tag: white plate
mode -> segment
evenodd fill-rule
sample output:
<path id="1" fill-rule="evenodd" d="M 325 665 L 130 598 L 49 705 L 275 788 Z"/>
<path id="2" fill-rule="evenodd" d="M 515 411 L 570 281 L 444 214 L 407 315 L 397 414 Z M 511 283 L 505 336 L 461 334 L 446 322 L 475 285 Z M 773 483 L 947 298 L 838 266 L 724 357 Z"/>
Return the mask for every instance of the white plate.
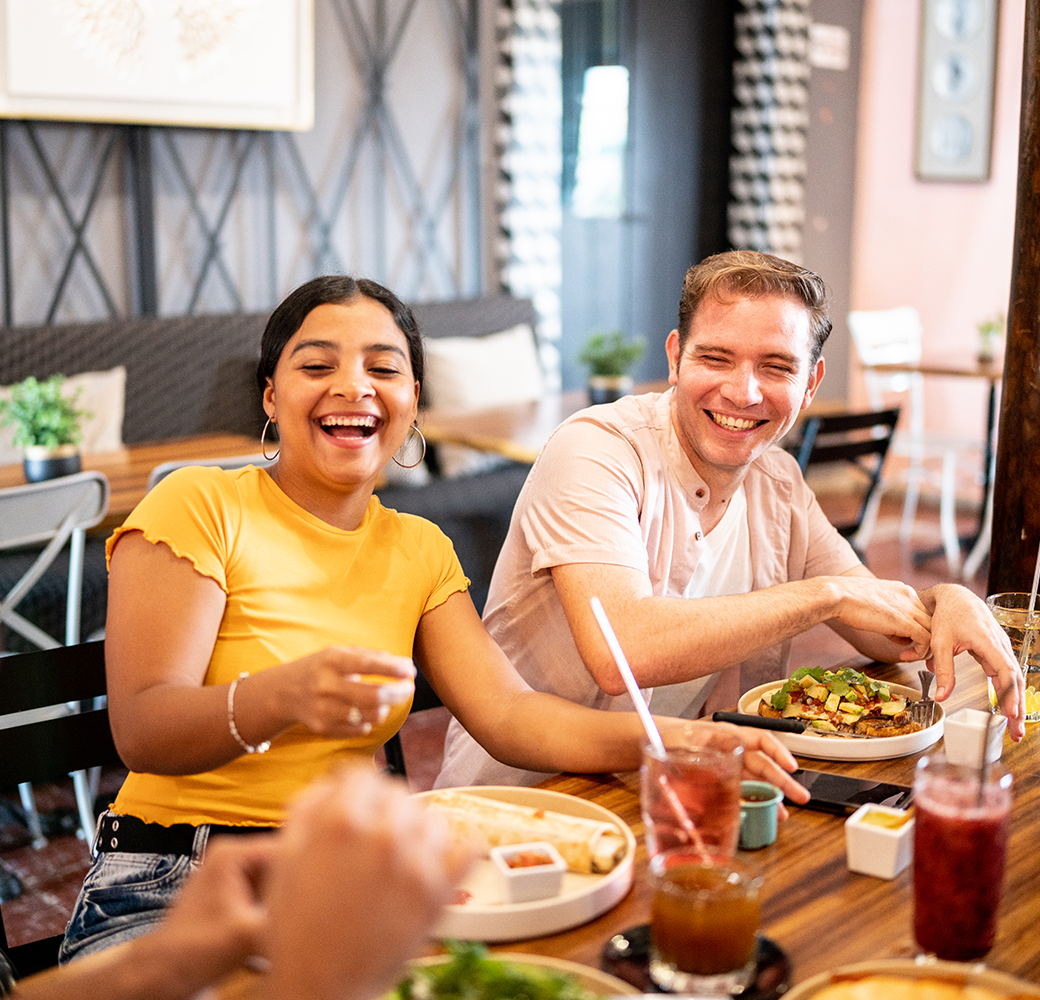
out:
<path id="1" fill-rule="evenodd" d="M 999 996 L 1013 997 L 1028 996 L 1040 997 L 1040 988 L 1035 984 L 1026 982 L 999 971 L 964 963 L 939 961 L 917 964 L 913 959 L 901 959 L 889 960 L 881 959 L 840 967 L 830 972 L 817 975 L 795 986 L 785 996 L 785 1000 L 809 1000 L 823 988 L 831 984 L 835 976 L 880 975 L 893 975 L 908 979 L 940 978 L 963 982 L 967 985 L 989 988 Z"/>
<path id="2" fill-rule="evenodd" d="M 493 960 L 506 961 L 515 964 L 541 967 L 574 976 L 585 990 L 600 996 L 627 995 L 639 995 L 639 991 L 628 983 L 597 969 L 559 958 L 530 954 L 495 952 L 490 955 Z M 410 964 L 422 966 L 443 964 L 449 961 L 449 956 L 441 955 L 416 960 Z"/>
<path id="3" fill-rule="evenodd" d="M 636 842 L 631 829 L 615 814 L 600 806 L 577 797 L 540 789 L 508 786 L 478 786 L 462 789 L 468 793 L 525 806 L 612 823 L 626 840 L 625 856 L 611 872 L 599 876 L 565 872 L 559 896 L 523 903 L 499 903 L 494 867 L 490 859 L 480 859 L 460 887 L 474 897 L 467 903 L 449 905 L 435 930 L 437 937 L 493 942 L 519 940 L 548 935 L 586 923 L 610 909 L 624 897 L 632 885 Z M 418 793 L 420 800 L 434 793 Z"/>
<path id="4" fill-rule="evenodd" d="M 932 726 L 918 732 L 898 736 L 869 738 L 843 737 L 826 737 L 778 732 L 772 732 L 793 754 L 816 759 L 845 761 L 860 760 L 882 760 L 903 757 L 920 751 L 934 744 L 943 736 L 944 711 L 937 702 Z M 764 693 L 777 690 L 783 683 L 774 681 L 749 690 L 739 701 L 738 710 L 745 714 L 758 715 L 757 706 Z M 921 692 L 898 684 L 889 684 L 890 690 L 913 701 Z"/>

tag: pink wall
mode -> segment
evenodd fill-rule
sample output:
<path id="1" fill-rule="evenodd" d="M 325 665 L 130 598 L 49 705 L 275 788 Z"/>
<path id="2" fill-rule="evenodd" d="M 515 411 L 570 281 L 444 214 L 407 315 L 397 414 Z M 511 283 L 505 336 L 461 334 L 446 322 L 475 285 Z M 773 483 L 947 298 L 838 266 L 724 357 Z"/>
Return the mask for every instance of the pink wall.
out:
<path id="1" fill-rule="evenodd" d="M 919 310 L 925 330 L 925 356 L 972 356 L 976 346 L 975 323 L 999 311 L 1006 313 L 1010 287 L 1025 0 L 1001 0 L 991 177 L 984 183 L 927 182 L 915 180 L 913 163 L 918 62 L 919 6 L 916 0 L 865 0 L 852 265 L 851 308 L 874 309 L 910 304 Z M 964 379 L 927 378 L 926 416 L 931 429 L 975 435 L 983 429 L 985 384 Z M 855 363 L 850 368 L 849 398 L 858 404 L 864 400 L 861 376 Z"/>

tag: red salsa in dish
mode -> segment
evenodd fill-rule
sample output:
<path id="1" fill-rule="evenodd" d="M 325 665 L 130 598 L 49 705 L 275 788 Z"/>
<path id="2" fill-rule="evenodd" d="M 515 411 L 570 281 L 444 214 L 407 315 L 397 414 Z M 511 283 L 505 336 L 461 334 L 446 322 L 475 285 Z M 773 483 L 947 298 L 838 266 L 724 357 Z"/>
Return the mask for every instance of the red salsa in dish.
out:
<path id="1" fill-rule="evenodd" d="M 531 850 L 519 851 L 507 856 L 505 860 L 509 868 L 523 868 L 549 864 L 553 864 L 553 860 L 546 852 Z"/>

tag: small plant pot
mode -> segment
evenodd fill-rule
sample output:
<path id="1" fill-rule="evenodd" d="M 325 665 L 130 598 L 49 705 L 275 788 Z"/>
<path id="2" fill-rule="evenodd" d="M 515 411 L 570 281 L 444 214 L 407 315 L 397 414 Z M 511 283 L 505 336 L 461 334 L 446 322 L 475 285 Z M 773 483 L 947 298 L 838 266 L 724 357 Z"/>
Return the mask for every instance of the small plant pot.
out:
<path id="1" fill-rule="evenodd" d="M 81 457 L 77 445 L 64 445 L 56 448 L 37 446 L 27 447 L 24 452 L 23 470 L 27 482 L 34 483 L 73 474 L 81 471 Z"/>
<path id="2" fill-rule="evenodd" d="M 627 375 L 617 376 L 601 376 L 593 375 L 588 378 L 588 396 L 590 405 L 613 402 L 632 392 L 633 388 L 633 379 Z"/>

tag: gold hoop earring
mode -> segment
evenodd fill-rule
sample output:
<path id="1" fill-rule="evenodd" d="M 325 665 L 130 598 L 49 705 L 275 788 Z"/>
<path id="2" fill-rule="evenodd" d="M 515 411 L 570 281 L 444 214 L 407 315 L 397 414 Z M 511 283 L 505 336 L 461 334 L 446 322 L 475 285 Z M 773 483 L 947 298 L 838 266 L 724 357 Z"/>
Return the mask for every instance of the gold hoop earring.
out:
<path id="1" fill-rule="evenodd" d="M 272 422 L 272 418 L 268 418 L 263 428 L 260 441 L 261 447 L 261 452 L 265 460 L 270 461 L 277 459 L 280 453 L 280 444 L 274 455 L 270 456 L 266 453 L 266 444 L 265 440 L 267 431 Z"/>
<path id="2" fill-rule="evenodd" d="M 400 467 L 404 469 L 413 469 L 422 463 L 425 457 L 427 448 L 427 443 L 425 438 L 422 433 L 414 423 L 409 429 L 409 433 L 413 432 L 417 435 L 421 442 L 422 448 L 421 453 L 417 461 L 411 465 L 407 465 L 398 460 L 396 453 L 393 457 L 393 461 Z M 402 446 L 402 450 L 406 445 L 408 440 Z"/>

